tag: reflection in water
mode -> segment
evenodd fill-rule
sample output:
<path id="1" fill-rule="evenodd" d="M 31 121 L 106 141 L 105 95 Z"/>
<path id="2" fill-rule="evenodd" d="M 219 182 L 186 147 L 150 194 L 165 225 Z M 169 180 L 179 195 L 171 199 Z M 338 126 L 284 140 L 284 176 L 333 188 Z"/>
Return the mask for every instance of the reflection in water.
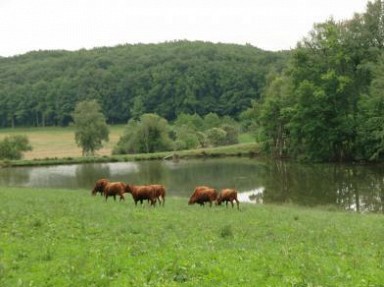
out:
<path id="1" fill-rule="evenodd" d="M 27 184 L 30 180 L 30 169 L 26 168 L 22 168 L 18 167 L 20 168 L 0 168 L 0 185 L 3 186 L 23 186 Z"/>
<path id="2" fill-rule="evenodd" d="M 108 169 L 109 171 L 109 175 L 112 176 L 118 176 L 125 175 L 128 173 L 137 173 L 139 170 L 139 166 L 137 163 L 131 162 L 125 162 L 123 163 L 115 163 L 111 164 L 109 163 L 99 164 L 101 165 L 97 167 L 97 169 L 101 168 L 102 169 Z M 90 166 L 84 166 L 89 169 Z M 93 166 L 91 169 L 94 170 Z"/>
<path id="3" fill-rule="evenodd" d="M 172 196 L 189 197 L 197 185 L 207 185 L 212 186 L 219 190 L 223 188 L 237 188 L 240 201 L 265 204 L 290 202 L 300 205 L 312 206 L 321 205 L 336 206 L 343 209 L 361 212 L 370 212 L 383 213 L 384 195 L 384 166 L 378 166 L 336 165 L 332 164 L 304 164 L 276 161 L 262 161 L 244 158 L 227 158 L 225 159 L 162 161 L 152 161 L 113 163 L 102 163 L 38 167 L 0 168 L 0 186 L 7 186 L 50 187 L 55 188 L 87 189 L 91 190 L 97 179 L 107 178 L 113 181 L 121 181 L 133 184 L 161 183 L 167 187 L 167 193 Z"/>
<path id="4" fill-rule="evenodd" d="M 263 196 L 264 203 L 272 202 L 277 203 L 292 202 L 296 204 L 309 206 L 324 205 L 332 206 L 333 205 L 345 210 L 354 210 L 360 212 L 368 212 L 383 213 L 384 197 L 384 170 L 383 166 L 367 166 L 332 164 L 304 164 L 285 162 L 273 162 L 267 166 L 266 171 L 272 176 L 264 176 L 264 185 L 266 189 Z"/>

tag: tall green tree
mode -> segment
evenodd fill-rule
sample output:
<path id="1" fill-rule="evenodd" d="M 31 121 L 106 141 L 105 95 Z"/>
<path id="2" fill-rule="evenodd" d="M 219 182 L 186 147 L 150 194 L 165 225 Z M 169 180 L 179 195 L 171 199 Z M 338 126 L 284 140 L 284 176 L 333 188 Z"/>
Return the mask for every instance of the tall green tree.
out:
<path id="1" fill-rule="evenodd" d="M 356 127 L 357 105 L 359 94 L 355 88 L 357 79 L 356 74 L 356 63 L 352 60 L 343 40 L 345 35 L 348 31 L 345 25 L 330 20 L 316 25 L 309 38 L 302 42 L 294 53 L 293 64 L 289 72 L 291 76 L 295 94 L 294 113 L 290 121 L 291 151 L 295 154 L 299 154 L 311 160 L 328 161 L 341 161 L 353 158 L 353 152 L 356 135 Z"/>
<path id="2" fill-rule="evenodd" d="M 383 54 L 373 72 L 373 80 L 370 87 L 370 93 L 365 95 L 360 99 L 359 106 L 360 113 L 359 114 L 358 143 L 358 155 L 360 159 L 367 159 L 372 161 L 383 160 L 384 158 L 384 54 Z"/>
<path id="3" fill-rule="evenodd" d="M 101 107 L 96 100 L 92 100 L 88 101 L 78 102 L 72 115 L 75 128 L 75 140 L 78 146 L 82 148 L 82 152 L 83 156 L 94 155 L 96 151 L 103 147 L 103 141 L 109 141 L 109 131 L 108 127 L 106 123 L 106 119 L 101 111 Z"/>
<path id="4" fill-rule="evenodd" d="M 384 9 L 382 1 L 377 0 L 368 3 L 366 13 L 356 14 L 352 20 L 337 22 L 331 19 L 323 23 L 315 24 L 308 37 L 301 41 L 293 52 L 291 60 L 286 70 L 272 81 L 267 80 L 261 103 L 254 100 L 252 107 L 241 114 L 242 121 L 248 129 L 254 125 L 262 134 L 262 138 L 273 153 L 281 156 L 286 153 L 290 156 L 315 161 L 343 161 L 359 159 L 379 159 L 383 157 L 382 99 L 383 65 L 377 58 L 384 53 Z M 250 123 L 251 118 L 256 119 Z"/>
<path id="5" fill-rule="evenodd" d="M 143 113 L 144 115 L 144 105 L 142 97 L 138 96 L 134 98 L 133 105 L 130 110 L 131 114 L 133 119 L 138 120 Z"/>
<path id="6" fill-rule="evenodd" d="M 258 117 L 258 121 L 262 129 L 262 137 L 261 139 L 264 145 L 264 148 L 276 157 L 280 158 L 288 156 L 289 138 L 289 123 L 292 119 L 293 108 L 291 104 L 293 89 L 290 78 L 283 75 L 270 76 L 273 78 L 267 87 L 266 91 L 264 92 L 262 104 L 261 104 L 259 113 L 255 113 L 252 115 Z"/>

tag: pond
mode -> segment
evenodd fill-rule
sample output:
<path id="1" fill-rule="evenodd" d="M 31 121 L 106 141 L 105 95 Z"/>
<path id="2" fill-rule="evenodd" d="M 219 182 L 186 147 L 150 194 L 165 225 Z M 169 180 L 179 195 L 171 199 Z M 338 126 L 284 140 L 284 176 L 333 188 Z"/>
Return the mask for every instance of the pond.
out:
<path id="1" fill-rule="evenodd" d="M 246 158 L 224 158 L 220 159 L 168 161 L 149 161 L 68 165 L 32 167 L 4 168 L 0 169 L 0 186 L 17 186 L 49 188 L 91 189 L 98 178 L 107 178 L 113 181 L 121 181 L 133 184 L 161 183 L 167 187 L 167 192 L 169 196 L 189 197 L 196 185 L 209 185 L 219 189 L 227 187 L 232 187 L 238 189 L 240 201 L 261 204 L 275 203 L 273 204 L 288 203 L 309 206 L 326 206 L 330 208 L 339 208 L 352 211 L 384 213 L 384 165 L 371 166 L 351 165 L 319 164 L 305 164 L 276 161 L 263 161 Z"/>

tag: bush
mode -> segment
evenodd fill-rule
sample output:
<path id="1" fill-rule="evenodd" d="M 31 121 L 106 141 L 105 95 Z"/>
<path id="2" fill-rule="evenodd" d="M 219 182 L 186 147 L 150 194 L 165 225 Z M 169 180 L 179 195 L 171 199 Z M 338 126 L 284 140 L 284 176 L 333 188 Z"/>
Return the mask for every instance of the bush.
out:
<path id="1" fill-rule="evenodd" d="M 16 136 L 11 136 L 4 138 L 4 140 L 0 142 L 0 159 L 16 160 L 21 159 L 23 155 L 22 153 L 28 151 L 32 150 L 32 146 L 29 143 L 29 141 L 27 137 L 22 135 L 14 135 Z"/>
<path id="2" fill-rule="evenodd" d="M 186 125 L 182 125 L 184 126 L 177 127 L 175 130 L 176 139 L 174 143 L 174 149 L 177 150 L 194 149 L 199 147 L 200 145 L 199 139 L 197 133 L 193 128 Z"/>
<path id="3" fill-rule="evenodd" d="M 208 130 L 207 129 L 206 133 L 209 141 L 211 145 L 216 146 L 224 145 L 227 133 L 223 129 L 219 128 L 212 128 Z"/>
<path id="4" fill-rule="evenodd" d="M 223 144 L 227 145 L 238 144 L 239 142 L 238 138 L 239 134 L 238 128 L 234 125 L 226 124 L 224 124 L 220 127 L 226 132 L 226 136 Z"/>
<path id="5" fill-rule="evenodd" d="M 169 137 L 168 130 L 169 128 L 166 120 L 155 114 L 143 114 L 139 120 L 130 120 L 126 128 L 123 136 L 119 140 L 113 150 L 113 154 L 121 154 L 144 153 L 152 153 L 162 151 L 171 150 L 172 145 Z"/>

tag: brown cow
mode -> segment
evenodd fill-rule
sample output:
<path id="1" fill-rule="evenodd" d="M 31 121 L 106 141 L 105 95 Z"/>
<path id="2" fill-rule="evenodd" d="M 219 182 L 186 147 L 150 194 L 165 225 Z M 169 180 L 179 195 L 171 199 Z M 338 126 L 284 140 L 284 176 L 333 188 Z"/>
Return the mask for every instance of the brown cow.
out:
<path id="1" fill-rule="evenodd" d="M 104 193 L 104 189 L 105 185 L 109 182 L 108 181 L 107 179 L 101 179 L 97 180 L 95 185 L 93 189 L 91 194 L 94 196 L 99 192 L 102 197 Z"/>
<path id="2" fill-rule="evenodd" d="M 231 203 L 233 209 L 234 205 L 233 201 L 236 201 L 237 205 L 237 209 L 239 210 L 239 202 L 237 198 L 237 191 L 234 189 L 222 189 L 217 198 L 217 204 L 220 205 L 221 205 L 221 203 L 225 201 L 226 202 L 226 206 L 228 206 L 228 202 L 232 202 Z"/>
<path id="3" fill-rule="evenodd" d="M 148 200 L 150 201 L 152 206 L 155 206 L 156 202 L 156 194 L 155 189 L 151 186 L 150 185 L 138 186 L 126 184 L 125 188 L 125 192 L 130 193 L 132 193 L 131 194 L 136 206 L 137 206 L 137 203 L 139 200 L 142 205 L 143 201 L 144 200 Z"/>
<path id="4" fill-rule="evenodd" d="M 213 188 L 212 188 L 205 186 L 197 186 L 194 191 L 188 203 L 190 205 L 197 203 L 203 206 L 205 202 L 209 202 L 211 207 L 213 202 L 217 199 L 217 191 Z"/>
<path id="5" fill-rule="evenodd" d="M 95 186 L 92 192 L 93 195 L 96 195 L 97 192 L 99 192 L 105 196 L 105 198 L 106 202 L 109 196 L 113 196 L 114 200 L 116 200 L 116 195 L 120 196 L 120 200 L 124 200 L 125 184 L 122 182 L 109 182 L 109 181 L 105 179 L 101 179 L 97 181 Z"/>
<path id="6" fill-rule="evenodd" d="M 163 205 L 164 207 L 165 202 L 166 190 L 164 186 L 159 184 L 155 184 L 153 185 L 149 185 L 152 186 L 154 189 L 156 197 L 159 202 L 159 205 Z"/>
<path id="7" fill-rule="evenodd" d="M 104 191 L 104 195 L 106 200 L 107 200 L 109 196 L 113 196 L 114 200 L 116 200 L 116 195 L 119 195 L 120 197 L 120 201 L 125 199 L 124 196 L 125 188 L 125 184 L 122 182 L 110 182 L 105 186 Z"/>

